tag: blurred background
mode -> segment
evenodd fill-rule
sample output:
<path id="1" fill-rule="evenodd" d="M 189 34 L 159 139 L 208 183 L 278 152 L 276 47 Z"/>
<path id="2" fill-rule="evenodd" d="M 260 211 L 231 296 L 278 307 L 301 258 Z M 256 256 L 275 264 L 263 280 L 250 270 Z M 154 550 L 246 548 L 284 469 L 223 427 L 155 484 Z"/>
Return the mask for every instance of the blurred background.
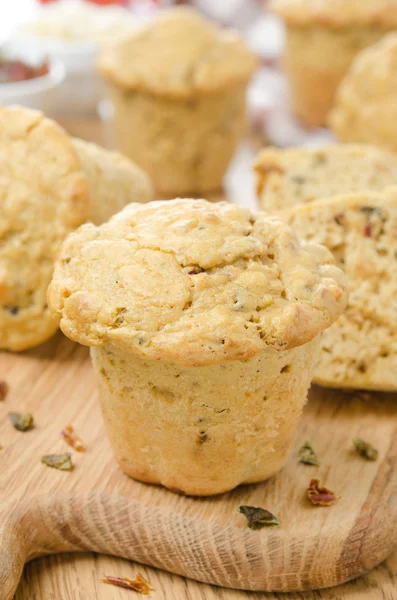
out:
<path id="1" fill-rule="evenodd" d="M 247 102 L 253 143 L 259 146 L 269 142 L 278 146 L 316 144 L 329 138 L 329 132 L 305 128 L 292 117 L 289 110 L 287 86 L 279 67 L 284 41 L 284 32 L 282 23 L 268 12 L 265 0 L 195 0 L 187 2 L 165 0 L 14 0 L 10 2 L 2 0 L 0 11 L 0 42 L 1 48 L 0 79 L 0 104 L 18 103 L 43 110 L 48 115 L 61 121 L 71 132 L 82 137 L 107 136 L 107 140 L 95 139 L 110 147 L 112 143 L 104 129 L 91 136 L 88 125 L 97 117 L 105 123 L 111 114 L 111 108 L 106 101 L 103 83 L 96 73 L 95 63 L 102 44 L 107 43 L 154 16 L 158 11 L 174 4 L 189 4 L 223 26 L 238 28 L 260 59 L 260 66 L 249 88 Z M 84 131 L 80 130 L 80 119 L 84 120 Z"/>

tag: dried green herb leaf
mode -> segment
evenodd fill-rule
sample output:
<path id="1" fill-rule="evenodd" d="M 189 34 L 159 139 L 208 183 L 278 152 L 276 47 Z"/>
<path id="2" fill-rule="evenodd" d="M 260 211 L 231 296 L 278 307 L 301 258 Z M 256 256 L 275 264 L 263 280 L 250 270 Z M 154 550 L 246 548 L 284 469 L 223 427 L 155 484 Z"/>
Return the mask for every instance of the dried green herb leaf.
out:
<path id="1" fill-rule="evenodd" d="M 4 380 L 0 380 L 0 401 L 6 400 L 5 399 L 9 391 L 9 387 L 6 381 Z"/>
<path id="2" fill-rule="evenodd" d="M 333 504 L 340 499 L 340 496 L 336 496 L 333 492 L 325 488 L 320 487 L 319 480 L 317 479 L 312 479 L 309 486 L 307 490 L 307 495 L 310 501 L 313 505 L 324 506 L 329 506 Z"/>
<path id="3" fill-rule="evenodd" d="M 102 580 L 103 583 L 111 584 L 120 587 L 133 590 L 143 595 L 149 595 L 153 589 L 147 581 L 143 577 L 143 576 L 137 573 L 134 579 L 126 578 L 111 576 L 105 576 Z"/>
<path id="4" fill-rule="evenodd" d="M 334 218 L 335 222 L 339 225 L 343 225 L 345 221 L 345 213 L 341 212 L 334 216 Z"/>
<path id="5" fill-rule="evenodd" d="M 304 176 L 300 175 L 293 175 L 292 177 L 291 175 L 291 180 L 295 183 L 299 185 L 302 185 L 306 183 L 306 179 Z"/>
<path id="6" fill-rule="evenodd" d="M 72 462 L 70 453 L 63 453 L 65 454 L 54 455 L 46 455 L 41 457 L 41 462 L 46 465 L 50 467 L 65 471 L 69 471 L 73 470 L 74 466 Z"/>
<path id="7" fill-rule="evenodd" d="M 11 314 L 11 315 L 16 316 L 19 312 L 19 307 L 15 305 L 4 305 L 3 308 Z"/>
<path id="8" fill-rule="evenodd" d="M 314 166 L 322 165 L 326 163 L 327 162 L 327 158 L 325 154 L 321 152 L 319 152 L 313 156 L 313 162 Z"/>
<path id="9" fill-rule="evenodd" d="M 318 466 L 321 464 L 311 442 L 307 440 L 300 449 L 299 452 L 299 462 L 309 465 Z"/>
<path id="10" fill-rule="evenodd" d="M 31 413 L 8 413 L 8 417 L 14 428 L 20 431 L 24 432 L 29 430 L 34 427 L 34 419 Z"/>
<path id="11" fill-rule="evenodd" d="M 250 529 L 257 530 L 262 528 L 266 526 L 279 526 L 280 524 L 277 518 L 272 513 L 265 509 L 258 507 L 248 506 L 244 505 L 239 507 L 239 512 L 243 514 L 247 520 L 247 524 Z"/>
<path id="12" fill-rule="evenodd" d="M 384 213 L 381 208 L 377 207 L 369 206 L 362 206 L 361 208 L 360 206 L 360 211 L 368 216 L 368 217 L 374 214 L 380 217 L 384 217 Z"/>
<path id="13" fill-rule="evenodd" d="M 353 439 L 353 443 L 358 454 L 368 460 L 372 461 L 376 461 L 378 457 L 378 451 L 375 447 L 368 443 L 360 439 Z"/>

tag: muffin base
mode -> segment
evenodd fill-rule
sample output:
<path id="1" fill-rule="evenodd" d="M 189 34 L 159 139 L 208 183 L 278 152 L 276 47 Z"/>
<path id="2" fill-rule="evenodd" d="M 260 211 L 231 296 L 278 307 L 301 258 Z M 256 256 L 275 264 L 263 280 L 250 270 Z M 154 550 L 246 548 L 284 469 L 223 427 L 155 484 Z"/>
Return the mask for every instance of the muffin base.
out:
<path id="1" fill-rule="evenodd" d="M 158 196 L 164 199 L 178 196 L 201 197 L 206 193 L 221 190 L 223 178 L 237 145 L 243 134 L 245 125 L 245 84 L 240 84 L 230 89 L 186 99 L 174 99 L 156 96 L 142 92 L 125 90 L 112 85 L 110 91 L 114 107 L 114 125 L 119 149 L 147 172 L 155 186 Z"/>
<path id="2" fill-rule="evenodd" d="M 123 471 L 138 480 L 162 485 L 173 491 L 188 495 L 212 495 L 228 491 L 241 484 L 263 481 L 278 472 L 285 463 L 299 417 L 306 401 L 317 344 L 316 340 L 293 350 L 281 352 L 269 349 L 246 361 L 235 361 L 203 367 L 183 367 L 173 362 L 148 360 L 135 355 L 128 355 L 111 345 L 91 350 L 94 369 L 98 375 L 101 405 L 106 428 L 117 460 Z"/>
<path id="3" fill-rule="evenodd" d="M 334 104 L 335 96 L 338 86 L 356 55 L 363 49 L 379 40 L 387 32 L 383 29 L 375 28 L 330 29 L 322 27 L 288 27 L 287 32 L 287 39 L 284 63 L 290 85 L 292 107 L 295 114 L 309 125 L 318 126 L 326 125 L 328 114 Z"/>

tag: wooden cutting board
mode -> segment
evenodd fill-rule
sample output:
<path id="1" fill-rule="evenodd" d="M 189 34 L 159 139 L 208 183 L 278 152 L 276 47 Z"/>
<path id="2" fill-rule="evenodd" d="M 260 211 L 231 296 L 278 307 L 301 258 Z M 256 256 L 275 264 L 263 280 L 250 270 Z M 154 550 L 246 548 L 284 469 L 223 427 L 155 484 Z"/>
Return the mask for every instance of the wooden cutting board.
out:
<path id="1" fill-rule="evenodd" d="M 207 499 L 181 497 L 161 488 L 138 483 L 122 474 L 114 461 L 103 427 L 87 350 L 72 343 L 60 334 L 41 347 L 19 355 L 0 354 L 0 373 L 10 384 L 10 394 L 0 405 L 1 476 L 0 481 L 0 600 L 12 600 L 25 561 L 38 556 L 57 552 L 90 550 L 124 557 L 202 581 L 239 589 L 286 591 L 311 589 L 334 585 L 360 575 L 382 561 L 396 547 L 397 521 L 397 396 L 378 394 L 350 394 L 313 388 L 286 467 L 277 477 L 260 485 L 244 486 L 230 493 Z M 281 527 L 250 531 L 237 510 L 241 504 L 261 506 L 275 513 L 281 522 Z M 313 476 L 342 497 L 333 507 L 313 507 L 306 499 L 305 491 Z M 43 454 L 72 451 L 75 468 L 73 472 L 61 472 L 44 466 L 39 460 Z M 27 411 L 34 413 L 36 428 L 23 434 L 13 429 L 6 416 L 9 411 Z M 297 450 L 308 437 L 314 442 L 322 462 L 320 468 L 298 464 Z M 352 440 L 355 436 L 370 440 L 379 450 L 378 462 L 367 462 L 352 451 Z M 60 431 L 67 424 L 73 425 L 88 447 L 87 453 L 76 453 L 60 438 Z"/>

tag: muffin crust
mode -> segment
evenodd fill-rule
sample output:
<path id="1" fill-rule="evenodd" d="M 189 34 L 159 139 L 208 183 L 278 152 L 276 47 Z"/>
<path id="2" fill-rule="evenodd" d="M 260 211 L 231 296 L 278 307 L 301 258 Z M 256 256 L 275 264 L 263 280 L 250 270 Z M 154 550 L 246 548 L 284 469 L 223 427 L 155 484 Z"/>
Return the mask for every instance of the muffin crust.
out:
<path id="1" fill-rule="evenodd" d="M 377 26 L 389 29 L 397 26 L 397 0 L 271 0 L 271 9 L 292 25 L 296 27 L 301 26 L 314 25 L 338 28 L 360 26 Z"/>
<path id="2" fill-rule="evenodd" d="M 256 67 L 257 60 L 238 35 L 228 29 L 224 31 L 200 17 L 198 13 L 189 8 L 177 8 L 162 13 L 151 23 L 135 31 L 130 35 L 105 49 L 99 61 L 99 71 L 106 78 L 120 86 L 129 90 L 143 90 L 155 95 L 178 98 L 187 98 L 202 93 L 215 92 L 248 80 Z"/>
<path id="3" fill-rule="evenodd" d="M 397 313 L 395 304 L 397 295 L 397 188 L 391 188 L 382 192 L 364 192 L 317 201 L 305 206 L 299 206 L 285 212 L 289 223 L 301 238 L 325 245 L 334 255 L 339 266 L 344 269 L 348 280 L 349 298 L 345 313 L 322 335 L 320 359 L 314 372 L 314 381 L 325 386 L 397 391 Z"/>
<path id="4" fill-rule="evenodd" d="M 36 345 L 49 338 L 58 329 L 58 319 L 50 313 L 47 304 L 46 293 L 53 269 L 53 262 L 63 240 L 69 232 L 87 219 L 90 211 L 90 200 L 87 182 L 81 170 L 78 156 L 70 143 L 67 135 L 61 128 L 38 112 L 16 107 L 0 108 L 0 234 L 1 238 L 0 255 L 0 349 L 21 350 Z"/>
<path id="5" fill-rule="evenodd" d="M 254 215 L 246 209 L 225 203 L 213 205 L 203 200 L 179 200 L 130 205 L 103 226 L 84 225 L 65 241 L 48 295 L 51 309 L 61 317 L 61 329 L 72 339 L 91 346 L 101 346 L 111 342 L 127 352 L 154 359 L 172 360 L 183 365 L 197 366 L 250 358 L 268 347 L 286 350 L 306 343 L 331 324 L 342 311 L 346 301 L 343 276 L 327 250 L 317 245 L 300 245 L 288 226 L 277 218 Z"/>
<path id="6" fill-rule="evenodd" d="M 259 153 L 254 165 L 256 176 L 258 198 L 262 208 L 270 213 L 274 213 L 300 203 L 305 204 L 321 198 L 326 198 L 339 194 L 369 190 L 380 191 L 389 186 L 397 185 L 397 156 L 373 146 L 353 144 L 335 144 L 316 148 L 290 148 L 286 149 L 266 148 Z"/>
<path id="7" fill-rule="evenodd" d="M 42 343 L 54 334 L 58 327 L 58 319 L 49 313 L 46 297 L 47 288 L 52 276 L 53 266 L 62 242 L 68 233 L 87 220 L 102 222 L 132 200 L 149 201 L 152 197 L 152 188 L 147 175 L 139 168 L 123 157 L 78 139 L 73 139 L 59 126 L 40 112 L 21 107 L 0 108 L 0 320 L 0 348 L 16 351 L 23 350 Z"/>

